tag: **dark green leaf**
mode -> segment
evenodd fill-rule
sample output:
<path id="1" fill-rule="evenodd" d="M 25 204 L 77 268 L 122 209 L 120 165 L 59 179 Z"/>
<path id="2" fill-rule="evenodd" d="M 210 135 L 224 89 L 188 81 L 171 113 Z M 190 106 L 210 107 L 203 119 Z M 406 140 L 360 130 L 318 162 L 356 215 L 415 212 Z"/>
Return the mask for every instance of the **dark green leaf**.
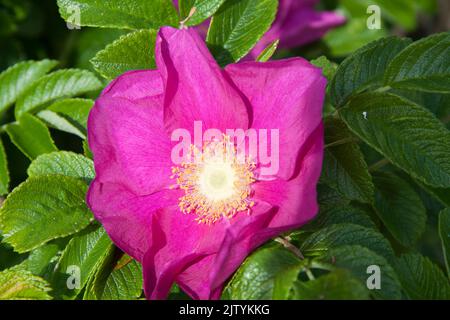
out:
<path id="1" fill-rule="evenodd" d="M 410 45 L 391 61 L 386 71 L 384 80 L 386 85 L 396 88 L 410 89 L 414 90 L 435 92 L 450 93 L 450 59 L 447 58 L 450 54 L 450 32 L 445 33 L 436 34 L 420 40 Z"/>
<path id="2" fill-rule="evenodd" d="M 439 234 L 441 239 L 445 263 L 447 268 L 447 272 L 450 278 L 450 208 L 448 208 L 439 213 Z"/>
<path id="3" fill-rule="evenodd" d="M 325 155 L 321 180 L 350 200 L 356 200 L 361 202 L 372 203 L 374 195 L 374 188 L 370 174 L 369 174 L 367 165 L 357 143 L 354 140 L 353 135 L 349 132 L 344 123 L 336 120 L 330 120 L 326 122 L 326 138 L 327 147 L 325 151 Z"/>
<path id="4" fill-rule="evenodd" d="M 394 95 L 386 93 L 366 93 L 356 97 L 344 108 L 340 110 L 340 115 L 349 127 L 362 139 L 392 162 L 419 180 L 435 187 L 450 187 L 450 132 L 427 110 L 411 102 Z"/>
<path id="5" fill-rule="evenodd" d="M 349 270 L 355 277 L 366 283 L 371 275 L 367 267 L 375 265 L 379 267 L 381 272 L 380 276 L 381 288 L 370 290 L 372 296 L 377 299 L 401 299 L 401 286 L 394 270 L 385 258 L 366 248 L 358 245 L 350 245 L 348 246 L 342 246 L 330 250 L 327 260 L 333 262 L 337 268 Z"/>
<path id="6" fill-rule="evenodd" d="M 305 282 L 301 281 L 296 281 L 294 284 L 294 292 L 293 299 L 306 300 L 365 300 L 369 299 L 369 292 L 368 290 L 359 279 L 355 278 L 349 271 L 338 269 L 316 279 Z"/>
<path id="7" fill-rule="evenodd" d="M 344 223 L 340 224 L 335 224 L 319 230 L 306 238 L 299 249 L 306 255 L 321 255 L 325 253 L 330 249 L 345 245 L 359 245 L 367 248 L 390 261 L 394 259 L 394 253 L 388 241 L 384 238 L 382 234 L 371 228 L 367 228 L 349 223 Z"/>
<path id="8" fill-rule="evenodd" d="M 399 277 L 403 287 L 409 298 L 413 299 L 450 300 L 450 286 L 449 279 L 444 274 L 441 269 L 432 263 L 429 259 L 418 254 L 405 254 L 400 257 L 396 266 L 397 273 Z"/>
<path id="9" fill-rule="evenodd" d="M 411 186 L 405 181 L 393 173 L 383 172 L 378 172 L 374 174 L 374 181 L 376 188 L 376 201 L 375 203 L 376 211 L 385 225 L 397 241 L 404 246 L 409 247 L 415 244 L 425 230 L 427 217 L 425 208 L 419 196 Z"/>
<path id="10" fill-rule="evenodd" d="M 363 227 L 375 229 L 375 225 L 366 211 L 359 207 L 351 205 L 337 205 L 329 208 L 321 209 L 318 216 L 314 222 L 317 225 L 321 227 L 329 226 L 334 224 L 347 223 L 358 225 Z"/>
<path id="11" fill-rule="evenodd" d="M 274 247 L 264 248 L 258 250 L 248 257 L 235 274 L 223 293 L 230 299 L 241 299 L 245 300 L 250 299 L 265 299 L 280 298 L 286 298 L 304 263 L 293 255 L 291 252 L 279 246 Z"/>
<path id="12" fill-rule="evenodd" d="M 409 39 L 403 39 L 395 37 L 389 37 L 372 42 L 356 51 L 342 62 L 330 84 L 331 102 L 336 108 L 344 105 L 352 95 L 356 94 L 372 86 L 381 86 L 383 81 L 383 76 L 386 68 L 393 58 L 411 42 Z"/>

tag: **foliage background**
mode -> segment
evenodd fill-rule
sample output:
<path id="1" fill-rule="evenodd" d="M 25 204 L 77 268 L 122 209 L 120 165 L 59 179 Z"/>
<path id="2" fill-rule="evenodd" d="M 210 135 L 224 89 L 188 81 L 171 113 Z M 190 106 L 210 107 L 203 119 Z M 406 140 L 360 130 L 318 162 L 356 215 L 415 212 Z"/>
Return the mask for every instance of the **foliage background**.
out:
<path id="1" fill-rule="evenodd" d="M 329 82 L 324 118 L 326 125 L 326 156 L 319 188 L 320 213 L 318 218 L 306 227 L 268 243 L 250 256 L 233 277 L 224 291 L 223 299 L 450 299 L 449 270 L 450 238 L 450 166 L 450 20 L 449 1 L 421 0 L 376 1 L 350 0 L 324 0 L 318 5 L 320 9 L 339 10 L 349 19 L 346 25 L 330 32 L 321 40 L 301 48 L 276 51 L 274 59 L 299 55 L 323 68 Z M 179 17 L 170 14 L 152 21 L 153 25 L 134 25 L 124 18 L 116 17 L 113 23 L 97 20 L 93 10 L 91 21 L 79 30 L 70 30 L 61 16 L 67 18 L 66 6 L 71 1 L 58 1 L 61 13 L 55 0 L 0 0 L 0 148 L 0 201 L 9 196 L 0 213 L 0 299 L 142 299 L 140 265 L 115 248 L 84 204 L 84 194 L 94 174 L 85 138 L 86 118 L 94 99 L 110 79 L 129 69 L 153 68 L 153 43 L 149 42 L 160 25 L 178 23 Z M 207 38 L 217 58 L 223 65 L 243 56 L 256 42 L 259 36 L 250 34 L 247 43 L 220 43 L 221 30 L 217 29 Z M 368 30 L 366 9 L 369 2 L 381 5 L 383 21 L 381 30 Z M 382 270 L 382 289 L 369 291 L 366 287 L 367 265 L 378 264 Z M 70 290 L 66 287 L 67 269 L 71 264 L 81 266 L 81 288 Z M 261 15 L 247 21 L 263 27 L 271 23 L 270 13 Z M 200 22 L 215 12 L 201 12 L 190 21 Z M 175 285 L 170 298 L 188 298 Z M 183 15 L 191 5 L 202 1 L 186 0 Z M 259 7 L 254 0 L 242 0 L 243 5 Z M 262 5 L 271 4 L 271 0 L 261 0 Z M 85 0 L 93 6 L 97 1 Z"/>

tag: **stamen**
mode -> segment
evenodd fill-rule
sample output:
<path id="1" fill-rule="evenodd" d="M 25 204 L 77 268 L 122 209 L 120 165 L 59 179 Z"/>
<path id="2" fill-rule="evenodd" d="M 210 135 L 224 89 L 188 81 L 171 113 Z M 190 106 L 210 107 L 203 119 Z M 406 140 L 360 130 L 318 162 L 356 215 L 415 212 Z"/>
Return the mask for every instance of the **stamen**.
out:
<path id="1" fill-rule="evenodd" d="M 255 180 L 254 172 L 256 165 L 253 161 L 238 154 L 237 149 L 228 136 L 224 135 L 222 140 L 215 140 L 205 143 L 200 151 L 196 146 L 191 145 L 190 161 L 184 162 L 178 167 L 173 167 L 171 178 L 176 179 L 176 185 L 171 187 L 183 189 L 185 193 L 179 200 L 179 209 L 186 214 L 192 213 L 197 215 L 196 220 L 200 223 L 211 224 L 223 218 L 232 218 L 239 212 L 251 213 L 251 208 L 256 204 L 251 199 L 251 185 Z"/>

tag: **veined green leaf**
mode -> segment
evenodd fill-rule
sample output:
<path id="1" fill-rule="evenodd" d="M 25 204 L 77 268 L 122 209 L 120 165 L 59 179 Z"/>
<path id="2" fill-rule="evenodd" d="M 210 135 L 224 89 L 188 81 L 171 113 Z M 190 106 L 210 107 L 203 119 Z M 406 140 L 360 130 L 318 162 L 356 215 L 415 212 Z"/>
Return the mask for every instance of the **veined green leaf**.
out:
<path id="1" fill-rule="evenodd" d="M 349 270 L 353 276 L 354 276 L 364 283 L 366 284 L 372 274 L 368 268 L 371 266 L 378 266 L 381 273 L 380 276 L 380 289 L 375 289 L 369 291 L 374 298 L 379 299 L 401 299 L 401 287 L 397 275 L 392 267 L 385 258 L 379 255 L 365 247 L 358 245 L 347 245 L 331 249 L 328 254 L 327 261 L 332 261 L 337 268 Z"/>
<path id="2" fill-rule="evenodd" d="M 321 208 L 318 217 L 312 222 L 316 225 L 320 227 L 330 226 L 334 224 L 348 223 L 362 226 L 363 227 L 375 229 L 376 227 L 374 223 L 367 212 L 361 208 L 353 205 L 348 204 L 346 205 L 338 205 L 327 208 Z"/>
<path id="3" fill-rule="evenodd" d="M 444 257 L 445 262 L 449 279 L 450 277 L 450 208 L 448 208 L 440 212 L 439 217 L 439 226 L 438 224 L 440 238 L 441 238 Z"/>
<path id="4" fill-rule="evenodd" d="M 42 154 L 57 151 L 57 149 L 51 137 L 48 129 L 41 121 L 30 114 L 24 114 L 19 118 L 17 123 L 11 123 L 6 126 L 6 130 L 11 140 L 16 146 L 20 150 L 29 158 L 33 159 Z"/>
<path id="5" fill-rule="evenodd" d="M 60 70 L 47 75 L 41 78 L 37 81 L 25 92 L 17 99 L 15 112 L 17 120 L 24 112 L 33 112 L 58 98 L 62 98 L 80 95 L 92 91 L 100 89 L 102 86 L 101 82 L 96 78 L 94 74 L 86 70 L 72 69 L 67 69 L 65 70 Z"/>
<path id="6" fill-rule="evenodd" d="M 388 65 L 395 56 L 412 42 L 408 39 L 403 39 L 396 37 L 388 37 L 372 42 L 356 51 L 343 61 L 337 70 L 335 75 L 330 84 L 331 103 L 336 107 L 340 107 L 344 105 L 352 95 L 359 93 L 372 86 L 382 86 L 384 72 Z"/>
<path id="7" fill-rule="evenodd" d="M 32 85 L 36 80 L 40 78 L 57 65 L 57 61 L 49 60 L 43 60 L 41 61 L 26 61 L 16 64 L 0 74 L 0 114 L 13 104 L 16 99 Z"/>
<path id="8" fill-rule="evenodd" d="M 364 93 L 352 99 L 348 105 L 340 110 L 340 115 L 353 132 L 393 163 L 404 170 L 415 178 L 423 182 L 436 187 L 450 187 L 450 131 L 445 128 L 442 123 L 427 110 L 409 101 L 388 93 Z"/>
<path id="9" fill-rule="evenodd" d="M 41 278 L 33 275 L 28 271 L 16 267 L 0 272 L 0 300 L 50 300 L 49 291 L 51 290 L 47 282 Z"/>
<path id="10" fill-rule="evenodd" d="M 279 43 L 279 39 L 278 39 L 269 44 L 259 55 L 256 60 L 256 61 L 261 62 L 267 62 L 273 55 L 277 49 Z"/>
<path id="11" fill-rule="evenodd" d="M 213 15 L 220 7 L 226 0 L 179 0 L 179 5 L 181 20 L 188 18 L 192 8 L 195 7 L 196 9 L 194 13 L 185 23 L 186 26 L 192 26 L 197 25 L 201 23 Z"/>
<path id="12" fill-rule="evenodd" d="M 151 69 L 155 68 L 154 52 L 156 37 L 156 31 L 152 30 L 139 30 L 123 36 L 109 45 L 103 50 L 98 52 L 91 62 L 97 72 L 107 79 L 112 79 L 122 74 L 127 71 L 134 70 Z"/>
<path id="13" fill-rule="evenodd" d="M 374 195 L 374 188 L 370 174 L 369 174 L 367 165 L 357 143 L 343 122 L 335 120 L 329 120 L 325 122 L 326 128 L 326 136 L 325 138 L 327 145 L 325 152 L 324 162 L 321 180 L 334 189 L 349 199 L 372 204 Z"/>
<path id="14" fill-rule="evenodd" d="M 320 229 L 305 239 L 300 248 L 300 249 L 305 255 L 322 255 L 330 249 L 345 245 L 359 245 L 367 248 L 390 261 L 394 260 L 394 253 L 389 243 L 382 234 L 371 228 L 367 228 L 349 223 L 344 223 L 340 224 L 336 224 Z"/>
<path id="15" fill-rule="evenodd" d="M 55 112 L 47 110 L 42 110 L 35 115 L 41 120 L 48 126 L 55 129 L 72 134 L 76 135 L 82 139 L 86 139 L 85 133 L 79 128 L 64 117 Z"/>
<path id="16" fill-rule="evenodd" d="M 41 155 L 32 162 L 27 171 L 30 177 L 46 175 L 57 174 L 81 179 L 87 182 L 91 181 L 95 176 L 93 161 L 80 154 L 64 151 L 60 151 Z"/>
<path id="17" fill-rule="evenodd" d="M 7 194 L 9 189 L 9 181 L 10 181 L 6 154 L 1 137 L 0 140 L 0 196 L 3 195 Z"/>
<path id="18" fill-rule="evenodd" d="M 316 279 L 308 281 L 296 281 L 294 284 L 294 293 L 291 299 L 306 300 L 365 300 L 369 299 L 369 292 L 368 290 L 359 279 L 355 278 L 349 271 L 337 269 Z"/>
<path id="19" fill-rule="evenodd" d="M 394 88 L 399 88 L 433 92 L 450 93 L 450 59 L 447 58 L 450 54 L 450 32 L 436 34 L 420 40 L 410 45 L 394 58 L 390 63 L 386 71 L 384 79 L 385 84 Z"/>
<path id="20" fill-rule="evenodd" d="M 54 112 L 64 117 L 68 121 L 83 132 L 84 135 L 86 135 L 86 131 L 87 123 L 88 116 L 91 109 L 94 104 L 94 101 L 89 99 L 74 98 L 68 99 L 59 100 L 45 109 Z"/>
<path id="21" fill-rule="evenodd" d="M 226 0 L 213 17 L 208 31 L 207 42 L 212 52 L 219 64 L 224 65 L 238 61 L 248 53 L 270 27 L 275 18 L 278 2 L 277 0 Z"/>
<path id="22" fill-rule="evenodd" d="M 105 1 L 103 0 L 58 0 L 57 2 L 61 16 L 67 21 L 75 25 L 99 27 L 103 27 L 133 29 L 139 29 L 152 28 L 157 29 L 162 26 L 176 26 L 178 22 L 178 16 L 175 8 L 171 0 L 136 0 L 132 1 L 112 0 Z M 77 14 L 79 19 L 77 20 Z"/>
<path id="23" fill-rule="evenodd" d="M 450 284 L 449 280 L 438 266 L 434 265 L 429 259 L 418 254 L 405 254 L 400 257 L 396 265 L 396 270 L 405 291 L 410 299 L 450 300 Z"/>
<path id="24" fill-rule="evenodd" d="M 248 299 L 252 300 L 257 299 L 267 299 L 278 298 L 285 299 L 288 295 L 293 284 L 304 265 L 304 262 L 300 260 L 289 251 L 279 246 L 259 249 L 247 258 L 235 274 L 224 291 L 224 295 L 230 299 Z"/>
<path id="25" fill-rule="evenodd" d="M 408 183 L 393 173 L 383 172 L 376 172 L 374 175 L 374 182 L 377 190 L 375 203 L 376 211 L 387 228 L 399 243 L 407 247 L 411 247 L 418 240 L 425 230 L 427 217 L 425 208 L 419 196 Z"/>
<path id="26" fill-rule="evenodd" d="M 11 192 L 0 210 L 0 228 L 3 233 L 4 241 L 12 245 L 16 251 L 20 253 L 29 251 L 53 239 L 60 238 L 78 232 L 87 226 L 93 218 L 85 203 L 85 196 L 87 187 L 85 183 L 75 178 L 59 175 L 49 175 L 43 176 L 31 177 Z"/>
<path id="27" fill-rule="evenodd" d="M 113 245 L 103 227 L 97 227 L 96 229 L 92 228 L 85 230 L 80 234 L 72 238 L 63 252 L 56 268 L 54 279 L 52 281 L 59 290 L 58 295 L 62 295 L 66 297 L 74 297 L 84 288 L 88 281 L 98 269 L 102 262 L 102 258 L 112 250 Z M 72 280 L 68 278 L 72 275 L 78 278 L 79 283 L 74 283 L 69 286 L 66 284 Z"/>

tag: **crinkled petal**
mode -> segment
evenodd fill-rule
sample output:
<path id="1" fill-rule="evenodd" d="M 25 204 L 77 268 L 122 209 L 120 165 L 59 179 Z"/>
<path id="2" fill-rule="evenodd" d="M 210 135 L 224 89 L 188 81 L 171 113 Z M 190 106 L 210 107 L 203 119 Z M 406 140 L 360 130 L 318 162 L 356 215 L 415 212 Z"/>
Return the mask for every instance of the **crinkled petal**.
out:
<path id="1" fill-rule="evenodd" d="M 262 243 L 263 239 L 253 243 L 247 239 L 256 234 L 268 224 L 273 213 L 269 205 L 262 202 L 255 206 L 251 215 L 242 213 L 230 220 L 223 219 L 211 225 L 202 224 L 195 221 L 195 215 L 184 215 L 175 207 L 159 210 L 157 216 L 154 217 L 155 225 L 152 230 L 157 235 L 160 246 L 151 246 L 145 255 L 143 264 L 144 276 L 144 286 L 147 297 L 151 299 L 162 299 L 166 298 L 172 284 L 176 280 L 193 298 L 202 299 L 209 299 L 216 297 L 222 283 L 215 284 L 217 277 L 229 276 L 238 266 L 241 261 L 258 245 Z M 231 260 L 226 261 L 227 270 L 221 270 L 219 264 L 225 266 L 223 255 L 224 249 Z"/>
<path id="2" fill-rule="evenodd" d="M 165 89 L 165 99 L 164 120 L 169 132 L 179 128 L 183 128 L 192 131 L 194 121 L 202 121 L 203 129 L 218 129 L 224 132 L 226 128 L 233 129 L 238 128 L 247 129 L 248 125 L 247 107 L 239 93 L 228 81 L 217 63 L 208 50 L 205 43 L 193 28 L 180 30 L 169 27 L 163 27 L 159 32 L 156 45 L 156 60 L 158 68 L 162 76 Z"/>
<path id="3" fill-rule="evenodd" d="M 181 193 L 177 190 L 163 190 L 150 195 L 138 196 L 124 186 L 119 184 L 101 182 L 98 177 L 91 183 L 87 197 L 87 203 L 93 212 L 96 219 L 101 222 L 110 237 L 119 248 L 134 258 L 139 261 L 143 261 L 144 253 L 147 252 L 152 242 L 152 220 L 155 211 L 168 206 L 172 206 L 177 203 Z"/>
<path id="4" fill-rule="evenodd" d="M 172 163 L 170 159 L 172 144 L 163 124 L 163 109 L 161 92 L 159 76 L 153 71 L 125 74 L 108 87 L 96 102 L 89 116 L 88 125 L 88 134 L 89 144 L 94 156 L 96 175 L 102 182 L 121 183 L 137 194 L 143 195 L 152 193 L 168 187 L 174 182 L 170 180 Z"/>
<path id="5" fill-rule="evenodd" d="M 279 169 L 276 176 L 285 180 L 289 179 L 295 174 L 296 163 L 300 150 L 311 134 L 321 122 L 322 116 L 322 107 L 324 102 L 326 81 L 322 74 L 320 69 L 313 66 L 305 60 L 300 58 L 290 59 L 263 63 L 251 62 L 245 62 L 238 64 L 233 64 L 226 67 L 226 71 L 232 80 L 249 101 L 251 106 L 251 129 L 277 129 L 279 133 Z M 268 138 L 269 142 L 269 151 L 272 143 Z"/>

